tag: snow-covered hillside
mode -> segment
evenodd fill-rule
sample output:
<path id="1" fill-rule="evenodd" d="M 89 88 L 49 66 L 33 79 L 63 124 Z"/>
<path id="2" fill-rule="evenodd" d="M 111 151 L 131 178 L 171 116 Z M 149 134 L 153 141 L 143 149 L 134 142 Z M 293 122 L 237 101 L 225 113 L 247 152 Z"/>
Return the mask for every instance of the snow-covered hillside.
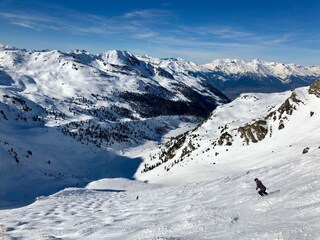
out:
<path id="1" fill-rule="evenodd" d="M 0 50 L 0 69 L 4 84 L 13 87 L 36 101 L 44 100 L 39 97 L 63 100 L 81 97 L 84 103 L 91 104 L 100 101 L 108 102 L 110 106 L 132 110 L 124 117 L 132 117 L 135 112 L 143 117 L 179 114 L 196 114 L 204 116 L 219 104 L 229 101 L 222 93 L 210 86 L 205 81 L 177 72 L 169 72 L 157 64 L 139 59 L 131 53 L 124 51 L 114 50 L 95 55 L 90 54 L 82 49 L 66 53 L 56 50 L 30 51 L 2 46 Z M 155 109 L 152 100 L 162 104 Z M 198 106 L 196 111 L 194 105 Z"/>
<path id="2" fill-rule="evenodd" d="M 140 167 L 137 177 L 142 180 L 149 180 L 153 182 L 168 180 L 172 178 L 177 179 L 179 175 L 183 181 L 195 171 L 203 172 L 203 176 L 207 177 L 209 171 L 218 176 L 234 171 L 247 170 L 294 159 L 306 154 L 319 151 L 320 145 L 320 81 L 316 81 L 311 86 L 282 93 L 268 94 L 244 94 L 232 102 L 219 107 L 200 125 L 193 130 L 185 133 L 167 142 L 151 153 Z"/>
<path id="3" fill-rule="evenodd" d="M 123 51 L 109 51 L 98 55 L 94 55 L 79 50 L 66 53 L 57 50 L 29 51 L 1 45 L 0 50 L 0 164 L 3 173 L 0 178 L 3 183 L 0 187 L 0 207 L 25 203 L 32 201 L 40 194 L 52 193 L 67 186 L 80 186 L 86 182 L 105 177 L 132 177 L 142 159 L 131 159 L 121 156 L 126 149 L 138 146 L 147 141 L 159 141 L 164 134 L 186 122 L 192 125 L 198 122 L 217 106 L 229 101 L 223 94 L 202 80 L 181 74 L 171 74 L 159 66 L 140 60 L 130 53 Z"/>
<path id="4" fill-rule="evenodd" d="M 82 50 L 73 51 L 66 53 L 59 51 L 51 51 L 47 50 L 30 52 L 0 44 L 0 65 L 7 70 L 19 70 L 22 74 L 36 80 L 40 78 L 47 80 L 60 78 L 61 92 L 69 96 L 78 90 L 70 83 L 72 79 L 78 79 L 74 83 L 86 79 L 105 79 L 114 86 L 106 88 L 113 96 L 115 92 L 132 91 L 136 94 L 125 94 L 120 97 L 141 102 L 141 94 L 145 95 L 146 91 L 150 95 L 176 101 L 183 100 L 191 100 L 190 104 L 197 103 L 201 106 L 200 110 L 207 110 L 203 100 L 199 99 L 199 94 L 209 97 L 205 101 L 213 102 L 212 97 L 219 102 L 225 102 L 225 98 L 216 88 L 232 99 L 236 98 L 239 94 L 247 92 L 280 92 L 286 90 L 291 90 L 297 87 L 307 86 L 320 77 L 320 66 L 307 67 L 295 64 L 288 64 L 273 62 L 269 62 L 257 59 L 248 62 L 235 59 L 217 59 L 207 64 L 201 65 L 178 58 L 159 59 L 148 56 L 137 56 L 125 51 L 113 50 L 94 55 Z M 181 112 L 188 111 L 183 104 Z M 168 108 L 169 114 L 177 110 Z M 52 74 L 42 74 L 48 71 Z M 165 110 L 159 108 L 160 113 Z M 41 66 L 42 71 L 38 72 Z M 166 101 L 166 105 L 171 103 Z"/>
<path id="5" fill-rule="evenodd" d="M 13 107 L 22 112 L 17 114 L 22 115 L 29 111 L 29 117 L 38 119 L 44 126 L 57 127 L 65 134 L 72 136 L 80 141 L 91 142 L 99 147 L 104 145 L 115 147 L 119 144 L 131 146 L 143 141 L 152 139 L 157 140 L 162 134 L 172 127 L 160 118 L 154 121 L 149 119 L 164 116 L 181 115 L 198 117 L 202 118 L 219 105 L 229 101 L 224 95 L 205 81 L 180 72 L 168 72 L 157 63 L 140 60 L 129 52 L 114 50 L 97 55 L 93 55 L 83 50 L 78 50 L 67 53 L 46 50 L 40 51 L 28 51 L 1 45 L 0 50 L 0 81 L 2 101 L 8 108 Z M 33 112 L 33 108 L 29 108 L 28 104 L 33 104 L 42 109 L 41 114 Z M 5 113 L 7 109 L 1 109 Z"/>
<path id="6" fill-rule="evenodd" d="M 106 179 L 91 183 L 85 188 L 69 188 L 48 197 L 41 197 L 34 203 L 26 207 L 0 211 L 0 221 L 4 223 L 5 239 L 95 239 L 99 240 L 110 239 L 146 240 L 153 239 L 182 239 L 191 240 L 196 239 L 237 240 L 268 240 L 272 239 L 291 240 L 320 240 L 320 193 L 319 176 L 320 166 L 319 161 L 320 149 L 312 148 L 307 155 L 298 154 L 293 158 L 286 157 L 290 150 L 282 153 L 283 157 L 275 161 L 271 154 L 265 160 L 263 167 L 230 168 L 230 164 L 225 166 L 223 177 L 214 166 L 206 166 L 207 181 L 198 181 L 200 172 L 195 170 L 184 176 L 184 180 L 190 180 L 194 182 L 177 184 L 173 179 L 165 185 L 156 185 L 122 179 Z M 258 176 L 268 188 L 270 195 L 262 198 L 256 193 L 253 179 Z M 239 167 L 248 160 L 252 167 L 257 158 L 250 158 L 236 164 Z"/>
<path id="7" fill-rule="evenodd" d="M 207 66 L 201 66 L 178 59 L 156 59 L 146 56 L 137 57 L 125 51 L 110 51 L 95 56 L 82 50 L 65 53 L 58 51 L 29 51 L 3 46 L 0 52 L 0 175 L 0 207 L 9 209 L 0 211 L 0 223 L 4 224 L 5 239 L 258 239 L 283 239 L 287 240 L 320 239 L 320 189 L 319 185 L 320 129 L 320 81 L 314 82 L 311 86 L 280 93 L 264 94 L 245 93 L 229 104 L 227 98 L 211 85 L 216 73 Z M 255 191 L 255 184 L 252 180 L 259 177 L 268 188 L 269 196 L 261 198 Z M 211 109 L 215 109 L 200 125 L 196 125 Z M 13 208 L 33 202 L 37 198 L 35 202 L 25 207 Z"/>

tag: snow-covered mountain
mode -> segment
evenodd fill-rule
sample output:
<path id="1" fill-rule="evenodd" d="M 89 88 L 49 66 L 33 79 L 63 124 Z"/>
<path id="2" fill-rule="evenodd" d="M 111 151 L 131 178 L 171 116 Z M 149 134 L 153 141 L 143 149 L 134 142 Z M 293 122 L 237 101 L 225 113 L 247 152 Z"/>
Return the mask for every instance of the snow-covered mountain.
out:
<path id="1" fill-rule="evenodd" d="M 142 60 L 125 51 L 110 51 L 97 55 L 78 50 L 66 53 L 59 51 L 30 51 L 2 45 L 0 49 L 0 164 L 2 172 L 1 181 L 7 183 L 0 186 L 1 206 L 12 205 L 19 201 L 30 202 L 38 195 L 51 193 L 66 186 L 82 185 L 87 181 L 104 177 L 132 177 L 140 162 L 138 158 L 134 160 L 119 156 L 123 152 L 146 141 L 159 141 L 164 134 L 187 121 L 190 125 L 197 123 L 219 105 L 230 101 L 222 93 L 202 80 L 179 73 L 170 73 L 157 64 Z M 33 185 L 33 191 L 25 191 Z"/>
<path id="2" fill-rule="evenodd" d="M 93 102 L 101 99 L 97 95 L 103 93 L 109 97 L 103 101 L 116 102 L 115 107 L 128 109 L 129 104 L 141 117 L 180 114 L 195 114 L 204 116 L 218 105 L 228 101 L 225 96 L 202 80 L 176 72 L 169 72 L 160 66 L 162 64 L 155 64 L 139 59 L 129 52 L 114 50 L 97 55 L 93 55 L 83 50 L 72 51 L 68 53 L 57 51 L 28 51 L 5 46 L 0 47 L 0 70 L 6 85 L 14 85 L 17 91 L 23 92 L 29 95 L 38 95 L 65 100 L 65 99 L 79 96 Z M 161 103 L 154 109 L 154 101 Z"/>
<path id="3" fill-rule="evenodd" d="M 244 94 L 233 102 L 217 108 L 203 124 L 160 147 L 160 151 L 144 147 L 138 154 L 146 161 L 141 167 L 142 173 L 135 175 L 139 179 L 149 180 L 149 183 L 120 178 L 114 179 L 103 179 L 90 183 L 84 188 L 68 188 L 47 197 L 40 197 L 31 205 L 15 209 L 1 210 L 0 221 L 4 223 L 5 237 L 11 239 L 126 239 L 195 239 L 242 240 L 253 239 L 258 240 L 281 239 L 285 240 L 320 239 L 320 204 L 319 165 L 320 147 L 319 141 L 320 87 L 320 80 L 308 87 L 298 89 L 292 92 L 269 94 Z M 268 196 L 260 197 L 255 190 L 256 185 L 252 179 L 259 177 L 267 187 Z M 144 171 L 146 167 L 159 163 L 153 170 Z M 162 163 L 157 160 L 167 160 Z"/>
<path id="4" fill-rule="evenodd" d="M 156 182 L 160 180 L 188 176 L 195 171 L 204 171 L 203 176 L 209 177 L 207 171 L 211 171 L 218 176 L 234 171 L 247 170 L 260 167 L 281 161 L 299 158 L 310 152 L 316 152 L 320 154 L 320 79 L 307 87 L 299 88 L 293 91 L 269 94 L 243 94 L 232 102 L 219 107 L 201 124 L 194 129 L 178 136 L 165 143 L 146 157 L 146 161 L 140 167 L 137 177 L 142 180 L 148 180 Z"/>
<path id="5" fill-rule="evenodd" d="M 318 66 L 307 67 L 295 64 L 287 64 L 272 62 L 268 62 L 257 59 L 247 62 L 242 60 L 232 59 L 223 59 L 225 60 L 218 59 L 208 64 L 202 65 L 207 69 L 199 73 L 194 74 L 209 80 L 216 87 L 227 95 L 230 99 L 234 99 L 242 93 L 250 92 L 265 93 L 280 92 L 288 90 L 292 90 L 298 87 L 307 86 L 320 77 L 320 67 Z"/>
<path id="6" fill-rule="evenodd" d="M 11 184 L 1 185 L 0 192 L 3 206 L 12 204 L 22 199 L 27 202 L 32 201 L 38 194 L 47 194 L 67 186 L 82 185 L 87 181 L 105 177 L 133 177 L 139 165 L 143 161 L 138 154 L 132 162 L 131 148 L 138 147 L 136 151 L 141 153 L 141 145 L 150 141 L 159 142 L 166 133 L 183 125 L 191 127 L 200 121 L 218 106 L 229 102 L 228 98 L 213 86 L 216 70 L 179 59 L 159 59 L 146 56 L 137 56 L 125 51 L 114 50 L 95 55 L 82 50 L 76 50 L 67 53 L 55 50 L 29 51 L 8 46 L 0 45 L 0 113 L 1 129 L 0 148 L 3 174 L 0 180 Z M 37 186 L 35 190 L 30 192 L 23 191 L 32 185 Z"/>
<path id="7" fill-rule="evenodd" d="M 152 63 L 157 64 L 171 73 L 181 73 L 186 76 L 191 76 L 206 81 L 209 85 L 219 89 L 231 99 L 234 99 L 242 93 L 250 92 L 265 93 L 280 92 L 288 90 L 292 90 L 298 87 L 307 86 L 320 77 L 320 67 L 316 66 L 308 67 L 295 64 L 288 64 L 272 62 L 269 62 L 257 59 L 248 62 L 243 60 L 231 59 L 218 59 L 208 64 L 201 65 L 191 62 L 187 62 L 182 59 L 155 59 L 147 56 L 143 56 L 138 58 L 140 58 Z"/>
<path id="8" fill-rule="evenodd" d="M 202 80 L 186 75 L 181 72 L 170 72 L 161 67 L 159 62 L 144 61 L 127 52 L 115 50 L 96 55 L 80 50 L 65 53 L 58 51 L 34 51 L 30 52 L 2 45 L 0 49 L 0 77 L 2 100 L 5 104 L 25 111 L 19 115 L 29 112 L 30 117 L 41 119 L 44 125 L 59 127 L 62 132 L 77 138 L 85 131 L 95 135 L 88 140 L 98 145 L 93 138 L 102 138 L 107 145 L 111 146 L 124 141 L 131 145 L 140 139 L 144 140 L 154 138 L 154 133 L 147 133 L 143 130 L 139 131 L 141 123 L 149 125 L 148 119 L 162 116 L 183 115 L 187 116 L 204 117 L 211 111 L 219 105 L 229 101 L 222 93 Z M 107 132 L 111 128 L 111 132 L 97 136 L 93 132 L 96 127 Z M 28 108 L 28 104 L 36 104 L 43 112 L 35 112 Z M 151 128 L 149 132 L 161 132 L 164 124 Z M 138 126 L 133 128 L 129 124 Z"/>
<path id="9" fill-rule="evenodd" d="M 218 72 L 218 71 L 236 75 L 239 74 L 252 74 L 259 75 L 265 77 L 271 76 L 279 78 L 285 82 L 289 80 L 291 76 L 301 77 L 305 77 L 309 76 L 318 77 L 319 75 L 320 67 L 304 67 L 300 65 L 294 64 L 287 64 L 272 62 L 267 62 L 259 59 L 255 59 L 251 61 L 247 62 L 242 60 L 234 59 L 217 59 L 210 63 L 204 65 L 210 70 Z"/>
<path id="10" fill-rule="evenodd" d="M 125 51 L 110 51 L 96 55 L 80 50 L 65 53 L 60 51 L 28 51 L 2 45 L 0 51 L 0 209 L 0 222 L 4 224 L 5 239 L 231 239 L 320 239 L 319 199 L 320 113 L 320 81 L 296 90 L 270 94 L 256 93 L 244 93 L 231 102 L 215 88 L 215 81 L 240 83 L 243 75 L 256 77 L 248 81 L 257 90 L 262 86 L 280 86 L 271 90 L 278 90 L 287 83 L 304 84 L 317 76 L 318 67 L 293 73 L 292 69 L 284 74 L 277 75 L 275 70 L 257 72 L 245 67 L 233 70 L 225 63 L 220 64 L 221 71 L 216 66 L 200 65 L 179 59 L 158 59 L 147 56 L 137 56 Z M 261 199 L 255 191 L 254 177 L 260 177 L 272 195 Z M 22 208 L 12 208 L 34 202 Z M 272 81 L 258 85 L 268 79 Z"/>

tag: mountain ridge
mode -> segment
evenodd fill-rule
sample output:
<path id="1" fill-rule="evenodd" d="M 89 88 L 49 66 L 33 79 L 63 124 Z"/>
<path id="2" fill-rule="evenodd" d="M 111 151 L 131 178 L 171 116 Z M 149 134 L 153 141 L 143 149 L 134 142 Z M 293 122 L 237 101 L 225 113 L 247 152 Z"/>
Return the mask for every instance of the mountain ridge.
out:
<path id="1" fill-rule="evenodd" d="M 196 124 L 217 106 L 230 101 L 221 92 L 198 79 L 178 74 L 172 75 L 160 67 L 140 60 L 129 53 L 115 51 L 104 59 L 81 50 L 67 53 L 56 50 L 30 51 L 4 46 L 0 51 L 0 159 L 2 173 L 1 180 L 4 184 L 0 188 L 0 208 L 18 206 L 32 202 L 37 196 L 50 194 L 69 186 L 83 186 L 86 182 L 106 177 L 123 177 L 131 179 L 142 160 L 138 157 L 134 158 L 123 156 L 122 152 L 138 146 L 148 141 L 158 142 L 164 134 L 184 124 Z M 32 185 L 33 191 L 28 191 Z"/>
<path id="2" fill-rule="evenodd" d="M 136 176 L 142 180 L 148 179 L 155 182 L 181 175 L 187 175 L 191 169 L 199 169 L 211 168 L 213 172 L 223 171 L 224 166 L 229 166 L 234 163 L 239 169 L 254 168 L 264 166 L 264 161 L 270 163 L 270 157 L 276 161 L 277 157 L 284 159 L 295 158 L 310 151 L 315 151 L 320 148 L 317 138 L 319 130 L 319 123 L 318 119 L 320 114 L 319 103 L 320 79 L 309 86 L 281 93 L 265 94 L 243 94 L 232 102 L 219 107 L 201 124 L 189 131 L 170 140 L 155 150 L 141 167 Z M 251 162 L 255 162 L 255 166 L 250 166 Z M 284 151 L 289 156 L 282 156 Z M 246 164 L 245 158 L 250 159 Z"/>
<path id="3" fill-rule="evenodd" d="M 145 143 L 160 143 L 168 132 L 188 124 L 188 129 L 200 122 L 214 110 L 229 102 L 228 98 L 215 87 L 213 75 L 206 75 L 202 66 L 179 59 L 159 59 L 146 56 L 138 56 L 122 51 L 111 51 L 102 58 L 82 50 L 77 50 L 66 53 L 56 50 L 31 51 L 5 46 L 0 49 L 0 119 L 1 123 L 0 140 L 0 159 L 3 172 L 7 172 L 0 178 L 5 183 L 0 189 L 2 202 L 1 207 L 18 202 L 23 198 L 28 203 L 40 194 L 49 194 L 68 186 L 81 186 L 87 181 L 105 177 L 120 177 L 133 178 L 141 163 L 147 163 L 139 156 L 129 156 L 133 148 L 143 147 Z M 34 192 L 26 192 L 28 184 L 37 186 Z M 184 151 L 185 157 L 193 151 L 191 144 Z M 248 105 L 247 112 L 251 111 Z M 223 141 L 229 136 L 225 135 Z"/>

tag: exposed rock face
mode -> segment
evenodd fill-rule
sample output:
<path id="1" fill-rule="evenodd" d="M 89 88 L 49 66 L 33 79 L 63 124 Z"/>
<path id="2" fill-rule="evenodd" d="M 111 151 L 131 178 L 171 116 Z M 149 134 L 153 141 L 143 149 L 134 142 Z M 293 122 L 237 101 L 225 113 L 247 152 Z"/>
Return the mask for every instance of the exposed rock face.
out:
<path id="1" fill-rule="evenodd" d="M 242 139 L 243 137 L 245 141 L 248 145 L 250 142 L 255 143 L 264 139 L 270 130 L 270 136 L 272 133 L 272 128 L 269 126 L 271 122 L 275 122 L 275 121 L 279 120 L 278 130 L 281 130 L 285 128 L 285 121 L 287 121 L 287 115 L 292 115 L 294 110 L 296 110 L 299 103 L 303 103 L 297 96 L 296 92 L 292 92 L 291 96 L 285 100 L 283 104 L 276 110 L 271 112 L 265 117 L 252 123 L 238 128 L 238 132 L 239 132 Z"/>
<path id="2" fill-rule="evenodd" d="M 176 155 L 176 151 L 180 149 L 186 141 L 186 137 L 187 133 L 186 133 L 176 137 L 176 138 L 170 141 L 165 144 L 165 149 L 162 150 L 159 154 L 160 155 L 155 155 L 151 158 L 155 159 L 159 159 L 156 163 L 152 164 L 145 164 L 143 169 L 142 172 L 146 172 L 151 170 L 159 166 L 164 163 L 168 162 L 170 160 Z M 191 152 L 195 149 L 191 142 L 189 142 L 188 146 L 183 149 L 182 154 L 185 155 L 189 154 Z M 164 170 L 169 171 L 172 166 L 183 160 L 181 158 L 170 165 L 171 167 L 167 166 L 166 165 Z"/>
<path id="3" fill-rule="evenodd" d="M 295 107 L 294 103 L 298 103 L 297 104 L 301 102 L 302 101 L 298 99 L 296 93 L 294 92 L 292 92 L 291 96 L 282 104 L 278 110 L 279 114 L 280 112 L 280 116 L 281 116 L 285 113 L 289 115 L 292 115 L 293 110 L 296 110 L 296 105 Z"/>
<path id="4" fill-rule="evenodd" d="M 264 139 L 268 132 L 267 123 L 265 120 L 259 120 L 251 124 L 248 124 L 242 127 L 239 127 L 238 130 L 242 139 L 243 137 L 248 145 L 250 141 L 251 142 L 255 143 Z"/>
<path id="5" fill-rule="evenodd" d="M 232 135 L 227 132 L 224 132 L 220 137 L 218 141 L 218 143 L 221 147 L 223 145 L 230 146 L 232 145 L 232 141 L 233 141 Z"/>
<path id="6" fill-rule="evenodd" d="M 312 94 L 316 95 L 319 99 L 320 97 L 320 80 L 318 80 L 316 81 L 310 85 L 309 89 L 309 93 Z"/>
<path id="7" fill-rule="evenodd" d="M 305 150 L 304 148 L 302 153 L 305 154 L 309 152 L 310 148 L 308 147 L 305 148 Z"/>

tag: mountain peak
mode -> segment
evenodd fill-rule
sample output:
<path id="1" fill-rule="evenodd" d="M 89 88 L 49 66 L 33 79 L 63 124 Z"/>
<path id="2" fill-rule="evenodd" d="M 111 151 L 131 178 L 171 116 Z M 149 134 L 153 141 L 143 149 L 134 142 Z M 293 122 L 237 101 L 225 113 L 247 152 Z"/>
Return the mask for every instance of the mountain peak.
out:
<path id="1" fill-rule="evenodd" d="M 247 61 L 236 59 L 217 59 L 208 64 L 204 64 L 203 66 L 208 69 L 214 71 L 221 71 L 230 74 L 245 74 L 249 73 L 252 74 L 256 74 L 264 76 L 279 77 L 282 79 L 286 79 L 290 76 L 294 75 L 295 76 L 306 76 L 315 74 L 311 67 L 305 67 L 295 64 L 289 64 L 274 62 L 269 62 L 256 58 L 251 61 Z M 320 72 L 315 73 L 320 75 Z"/>
<path id="2" fill-rule="evenodd" d="M 253 59 L 251 62 L 254 63 L 259 64 L 263 64 L 264 62 L 264 61 L 258 58 Z"/>
<path id="3" fill-rule="evenodd" d="M 70 51 L 70 53 L 75 54 L 82 54 L 89 55 L 91 54 L 87 51 L 82 49 L 81 50 L 78 49 Z"/>
<path id="4" fill-rule="evenodd" d="M 133 66 L 135 65 L 139 65 L 139 60 L 131 53 L 127 51 L 121 50 L 108 50 L 110 51 L 103 52 L 103 53 L 99 55 L 103 60 L 110 64 L 119 65 L 129 65 Z"/>
<path id="5" fill-rule="evenodd" d="M 14 47 L 4 44 L 1 44 L 0 42 L 0 49 L 7 50 L 18 50 L 18 48 Z"/>

